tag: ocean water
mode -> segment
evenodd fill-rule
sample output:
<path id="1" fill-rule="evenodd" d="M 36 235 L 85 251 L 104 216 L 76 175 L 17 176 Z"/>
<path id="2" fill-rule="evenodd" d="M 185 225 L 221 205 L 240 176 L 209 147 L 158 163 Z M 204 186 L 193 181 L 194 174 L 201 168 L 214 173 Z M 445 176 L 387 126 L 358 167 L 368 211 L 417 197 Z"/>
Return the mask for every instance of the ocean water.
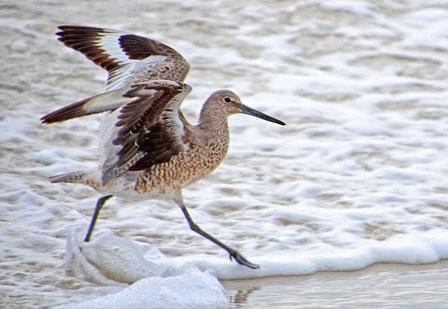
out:
<path id="1" fill-rule="evenodd" d="M 324 271 L 360 270 L 376 263 L 429 264 L 448 258 L 448 106 L 447 99 L 448 61 L 448 1 L 320 1 L 316 0 L 300 1 L 168 1 L 5 1 L 0 10 L 1 55 L 0 178 L 0 308 L 128 308 L 225 308 L 229 299 L 219 280 L 227 280 L 312 274 Z M 47 176 L 93 167 L 97 161 L 97 115 L 50 126 L 40 124 L 39 118 L 49 111 L 103 91 L 106 74 L 81 55 L 63 46 L 53 34 L 59 24 L 80 24 L 124 30 L 161 40 L 181 52 L 193 66 L 187 80 L 194 89 L 182 106 L 188 118 L 194 123 L 203 102 L 213 90 L 225 88 L 238 92 L 244 103 L 288 123 L 285 128 L 242 115 L 231 117 L 231 146 L 226 160 L 213 174 L 184 190 L 184 198 L 193 218 L 202 228 L 238 250 L 261 268 L 254 271 L 230 262 L 225 252 L 190 230 L 180 210 L 173 203 L 158 201 L 130 202 L 115 198 L 102 210 L 91 244 L 81 243 L 99 193 L 81 185 L 49 184 Z"/>

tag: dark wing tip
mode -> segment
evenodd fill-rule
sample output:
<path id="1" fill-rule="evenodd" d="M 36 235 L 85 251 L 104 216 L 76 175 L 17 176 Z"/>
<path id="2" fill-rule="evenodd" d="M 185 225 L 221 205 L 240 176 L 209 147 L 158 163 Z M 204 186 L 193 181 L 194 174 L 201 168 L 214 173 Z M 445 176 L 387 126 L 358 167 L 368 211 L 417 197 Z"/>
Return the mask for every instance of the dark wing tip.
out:
<path id="1" fill-rule="evenodd" d="M 59 29 L 61 31 L 79 31 L 79 30 L 96 32 L 99 31 L 106 31 L 108 30 L 100 27 L 85 26 L 79 25 L 60 25 L 56 28 Z"/>
<path id="2" fill-rule="evenodd" d="M 42 124 L 50 124 L 62 121 L 64 120 L 59 116 L 57 115 L 56 111 L 54 112 L 52 112 L 41 117 L 40 120 Z"/>
<path id="3" fill-rule="evenodd" d="M 60 30 L 55 33 L 58 37 L 59 41 L 60 40 L 66 37 L 74 41 L 75 40 L 91 39 L 98 36 L 102 33 L 113 32 L 103 28 L 86 26 L 70 25 L 62 25 L 57 27 Z"/>
<path id="4" fill-rule="evenodd" d="M 94 27 L 85 26 L 75 25 L 61 25 L 56 28 L 59 29 L 55 34 L 60 37 L 66 34 L 73 33 L 77 33 L 81 31 L 84 32 L 97 32 L 102 31 L 105 29 Z"/>
<path id="5" fill-rule="evenodd" d="M 52 112 L 41 117 L 40 120 L 42 124 L 50 124 L 64 121 L 74 117 L 68 117 L 68 116 L 65 112 L 60 110 L 55 110 L 57 111 Z"/>
<path id="6" fill-rule="evenodd" d="M 62 31 L 66 31 L 64 30 L 71 28 L 80 27 L 76 25 L 60 25 L 56 28 Z"/>
<path id="7" fill-rule="evenodd" d="M 93 62 L 109 72 L 113 71 L 120 66 L 119 62 L 107 49 L 100 41 L 101 38 L 111 34 L 119 36 L 125 34 L 124 32 L 120 32 L 113 30 L 95 27 L 71 25 L 62 25 L 58 26 L 59 31 L 55 33 L 58 36 L 58 40 L 62 42 L 64 45 L 77 51 Z M 117 40 L 117 46 L 119 44 Z"/>
<path id="8" fill-rule="evenodd" d="M 84 109 L 83 111 L 83 105 L 90 100 L 87 99 L 77 102 L 71 104 L 56 110 L 50 113 L 45 115 L 40 118 L 41 123 L 50 124 L 65 121 L 71 119 L 88 115 Z"/>

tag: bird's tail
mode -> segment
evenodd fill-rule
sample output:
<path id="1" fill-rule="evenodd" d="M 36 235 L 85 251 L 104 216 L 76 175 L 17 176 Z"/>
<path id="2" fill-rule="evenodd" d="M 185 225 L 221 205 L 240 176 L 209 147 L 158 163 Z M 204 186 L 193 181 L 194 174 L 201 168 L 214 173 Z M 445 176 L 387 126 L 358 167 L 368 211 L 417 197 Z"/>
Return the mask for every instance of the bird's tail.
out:
<path id="1" fill-rule="evenodd" d="M 53 183 L 72 183 L 83 184 L 91 187 L 98 191 L 101 187 L 100 177 L 98 172 L 98 168 L 93 168 L 89 169 L 73 172 L 52 176 L 48 179 Z"/>
<path id="2" fill-rule="evenodd" d="M 85 180 L 86 172 L 84 171 L 76 171 L 78 172 L 73 172 L 52 176 L 49 178 L 50 182 L 55 183 L 85 183 L 86 179 Z"/>

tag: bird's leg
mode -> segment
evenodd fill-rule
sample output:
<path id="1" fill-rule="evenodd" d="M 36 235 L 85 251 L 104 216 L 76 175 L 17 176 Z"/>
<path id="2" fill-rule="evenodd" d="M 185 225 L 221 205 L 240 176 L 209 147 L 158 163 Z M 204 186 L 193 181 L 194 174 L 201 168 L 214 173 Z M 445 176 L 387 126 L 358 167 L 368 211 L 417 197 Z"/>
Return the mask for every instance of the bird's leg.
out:
<path id="1" fill-rule="evenodd" d="M 89 242 L 94 228 L 99 215 L 100 211 L 104 205 L 106 201 L 112 197 L 114 197 L 111 195 L 107 195 L 98 199 L 97 203 L 96 204 L 94 213 L 91 220 L 89 228 L 86 235 L 84 239 L 85 242 Z"/>
<path id="2" fill-rule="evenodd" d="M 183 213 L 189 225 L 190 229 L 202 236 L 211 241 L 222 248 L 228 252 L 230 256 L 230 260 L 235 259 L 238 263 L 242 265 L 250 268 L 255 269 L 259 268 L 259 265 L 254 264 L 250 262 L 242 255 L 236 250 L 231 248 L 217 239 L 201 229 L 193 220 L 190 215 L 185 206 L 181 204 L 180 206 Z"/>

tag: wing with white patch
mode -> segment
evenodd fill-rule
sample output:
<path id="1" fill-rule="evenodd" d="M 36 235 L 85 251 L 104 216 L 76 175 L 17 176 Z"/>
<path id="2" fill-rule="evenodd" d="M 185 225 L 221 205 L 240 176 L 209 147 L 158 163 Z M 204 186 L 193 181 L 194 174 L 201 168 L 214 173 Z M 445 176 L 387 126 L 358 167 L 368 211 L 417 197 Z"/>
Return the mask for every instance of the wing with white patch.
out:
<path id="1" fill-rule="evenodd" d="M 163 80 L 158 80 L 142 84 L 131 93 L 127 90 L 126 95 L 130 101 L 110 114 L 106 115 L 101 127 L 100 145 L 103 156 L 101 166 L 103 185 L 127 171 L 136 171 L 149 168 L 153 165 L 169 161 L 171 157 L 189 148 L 184 139 L 187 130 L 185 121 L 180 112 L 180 105 L 191 90 L 191 87 L 186 84 Z"/>
<path id="2" fill-rule="evenodd" d="M 125 87 L 88 98 L 66 106 L 50 113 L 42 117 L 41 118 L 42 123 L 51 123 L 60 122 L 75 118 L 107 111 L 112 111 L 124 105 L 134 99 L 134 93 L 144 88 L 144 85 L 135 85 L 133 86 Z"/>
<path id="3" fill-rule="evenodd" d="M 149 80 L 172 80 L 182 82 L 189 71 L 189 64 L 176 50 L 158 41 L 135 35 L 130 33 L 109 29 L 81 26 L 64 25 L 59 27 L 60 31 L 56 33 L 59 37 L 59 40 L 69 47 L 83 54 L 89 59 L 109 72 L 107 84 L 107 90 L 112 90 L 138 83 L 143 83 Z"/>

